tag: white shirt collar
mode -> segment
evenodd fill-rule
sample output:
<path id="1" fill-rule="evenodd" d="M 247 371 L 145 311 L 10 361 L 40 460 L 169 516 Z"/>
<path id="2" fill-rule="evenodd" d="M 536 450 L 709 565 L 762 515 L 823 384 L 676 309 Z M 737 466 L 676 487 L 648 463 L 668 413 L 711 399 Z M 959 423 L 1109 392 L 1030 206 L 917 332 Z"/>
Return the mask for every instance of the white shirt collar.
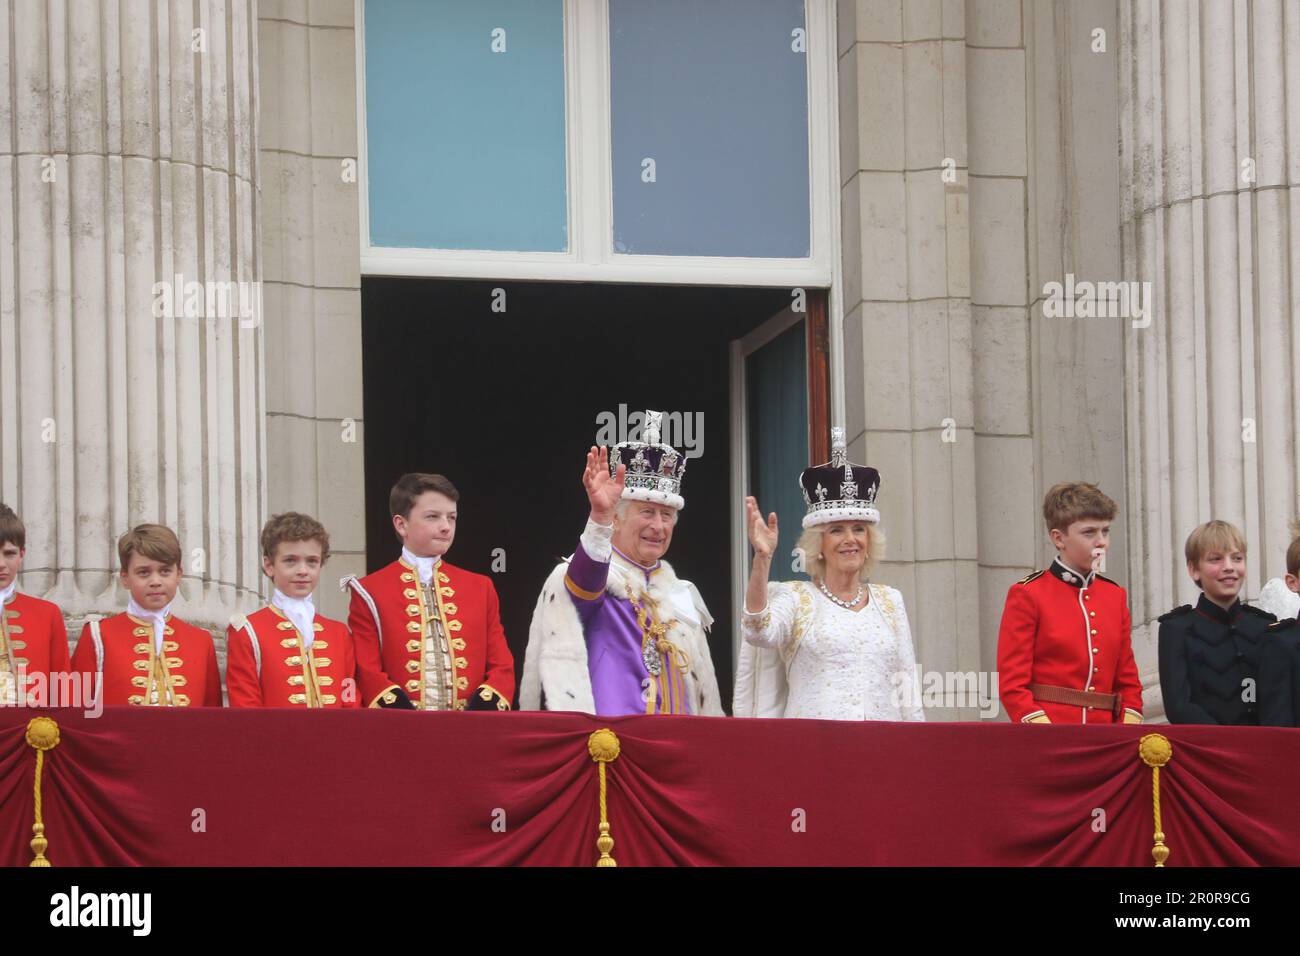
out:
<path id="1" fill-rule="evenodd" d="M 314 604 L 310 595 L 305 598 L 292 598 L 274 588 L 271 603 L 282 612 L 294 624 L 302 638 L 305 647 L 310 647 L 314 641 L 315 632 L 313 626 L 316 614 Z"/>
<path id="2" fill-rule="evenodd" d="M 6 588 L 0 591 L 0 605 L 7 604 L 16 591 L 17 580 L 15 580 Z"/>
<path id="3" fill-rule="evenodd" d="M 416 555 L 403 545 L 402 552 L 403 559 L 409 564 L 416 568 L 422 585 L 429 585 L 433 579 L 434 571 L 442 559 L 438 556 L 428 557 Z"/>
<path id="4" fill-rule="evenodd" d="M 165 634 L 166 620 L 170 615 L 173 602 L 168 603 L 165 607 L 156 612 L 143 609 L 132 596 L 128 602 L 126 613 L 134 617 L 150 621 L 153 625 L 154 632 L 155 654 L 162 654 Z"/>

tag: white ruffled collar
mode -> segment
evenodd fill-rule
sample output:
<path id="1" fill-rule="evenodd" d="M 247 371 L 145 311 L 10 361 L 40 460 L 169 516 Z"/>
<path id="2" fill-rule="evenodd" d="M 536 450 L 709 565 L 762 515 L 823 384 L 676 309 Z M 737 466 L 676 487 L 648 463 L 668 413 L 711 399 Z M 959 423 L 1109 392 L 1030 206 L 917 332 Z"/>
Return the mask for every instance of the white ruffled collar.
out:
<path id="1" fill-rule="evenodd" d="M 423 585 L 428 585 L 432 582 L 435 570 L 442 560 L 440 556 L 429 557 L 416 555 L 403 545 L 402 552 L 402 557 L 410 565 L 416 569 L 420 580 Z"/>
<path id="2" fill-rule="evenodd" d="M 314 624 L 316 613 L 314 603 L 310 595 L 304 598 L 293 598 L 274 588 L 271 603 L 284 614 L 296 627 L 306 646 L 311 646 L 314 640 Z"/>
<path id="3" fill-rule="evenodd" d="M 147 610 L 141 607 L 132 596 L 128 602 L 126 613 L 136 618 L 152 622 L 154 633 L 155 653 L 162 654 L 167 619 L 170 615 L 173 602 L 169 602 L 165 607 L 156 612 Z"/>

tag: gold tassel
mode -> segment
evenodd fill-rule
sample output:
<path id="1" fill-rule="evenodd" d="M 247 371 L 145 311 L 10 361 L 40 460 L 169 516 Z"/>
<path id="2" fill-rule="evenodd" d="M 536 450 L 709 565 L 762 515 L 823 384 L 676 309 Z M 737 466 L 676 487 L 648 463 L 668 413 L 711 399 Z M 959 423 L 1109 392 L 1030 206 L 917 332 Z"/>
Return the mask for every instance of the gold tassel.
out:
<path id="1" fill-rule="evenodd" d="M 607 810 L 606 764 L 616 759 L 620 752 L 620 743 L 613 731 L 606 728 L 594 732 L 589 736 L 588 747 L 589 754 L 598 765 L 599 793 L 599 811 L 600 819 L 597 846 L 600 854 L 596 867 L 616 867 L 617 863 L 610 853 L 615 842 L 610 834 Z"/>
<path id="2" fill-rule="evenodd" d="M 1152 855 L 1155 861 L 1155 867 L 1163 867 L 1170 853 L 1170 848 L 1164 844 L 1165 835 L 1162 830 L 1159 781 L 1160 768 L 1172 760 L 1172 747 L 1168 739 L 1160 734 L 1154 733 L 1143 736 L 1139 742 L 1139 754 L 1144 763 L 1152 769 L 1153 804 L 1154 824 L 1155 828 Z"/>
<path id="3" fill-rule="evenodd" d="M 45 752 L 54 749 L 60 742 L 59 727 L 53 719 L 46 717 L 37 717 L 29 721 L 25 737 L 28 744 L 36 750 L 36 761 L 34 779 L 34 811 L 33 838 L 30 844 L 34 854 L 34 858 L 29 865 L 33 867 L 50 867 L 51 864 L 44 854 L 49 845 L 44 833 L 41 782 Z"/>

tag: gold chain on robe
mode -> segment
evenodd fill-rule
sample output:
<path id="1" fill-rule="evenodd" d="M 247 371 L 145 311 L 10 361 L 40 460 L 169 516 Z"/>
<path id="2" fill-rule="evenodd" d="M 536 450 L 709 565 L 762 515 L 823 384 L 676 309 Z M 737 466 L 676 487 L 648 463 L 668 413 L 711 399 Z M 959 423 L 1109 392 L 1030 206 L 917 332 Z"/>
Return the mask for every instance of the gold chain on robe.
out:
<path id="1" fill-rule="evenodd" d="M 657 676 L 647 665 L 649 673 L 646 714 L 687 714 L 685 675 L 689 672 L 690 660 L 685 651 L 667 638 L 668 631 L 678 622 L 674 619 L 665 623 L 656 620 L 653 611 L 654 602 L 647 597 L 642 597 L 644 602 L 633 600 L 632 605 L 637 614 L 638 625 L 642 632 L 642 657 L 646 659 L 647 645 L 653 644 L 660 666 Z"/>

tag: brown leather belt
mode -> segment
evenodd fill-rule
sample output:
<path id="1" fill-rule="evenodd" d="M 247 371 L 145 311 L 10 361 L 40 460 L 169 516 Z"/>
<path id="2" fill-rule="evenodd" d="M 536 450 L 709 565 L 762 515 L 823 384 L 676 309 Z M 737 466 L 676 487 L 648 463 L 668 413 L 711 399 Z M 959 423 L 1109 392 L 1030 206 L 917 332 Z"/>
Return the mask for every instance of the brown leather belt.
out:
<path id="1" fill-rule="evenodd" d="M 1034 698 L 1039 701 L 1081 707 L 1099 709 L 1111 712 L 1116 721 L 1122 720 L 1123 711 L 1121 695 L 1077 690 L 1049 685 L 1030 683 L 1029 689 Z"/>

